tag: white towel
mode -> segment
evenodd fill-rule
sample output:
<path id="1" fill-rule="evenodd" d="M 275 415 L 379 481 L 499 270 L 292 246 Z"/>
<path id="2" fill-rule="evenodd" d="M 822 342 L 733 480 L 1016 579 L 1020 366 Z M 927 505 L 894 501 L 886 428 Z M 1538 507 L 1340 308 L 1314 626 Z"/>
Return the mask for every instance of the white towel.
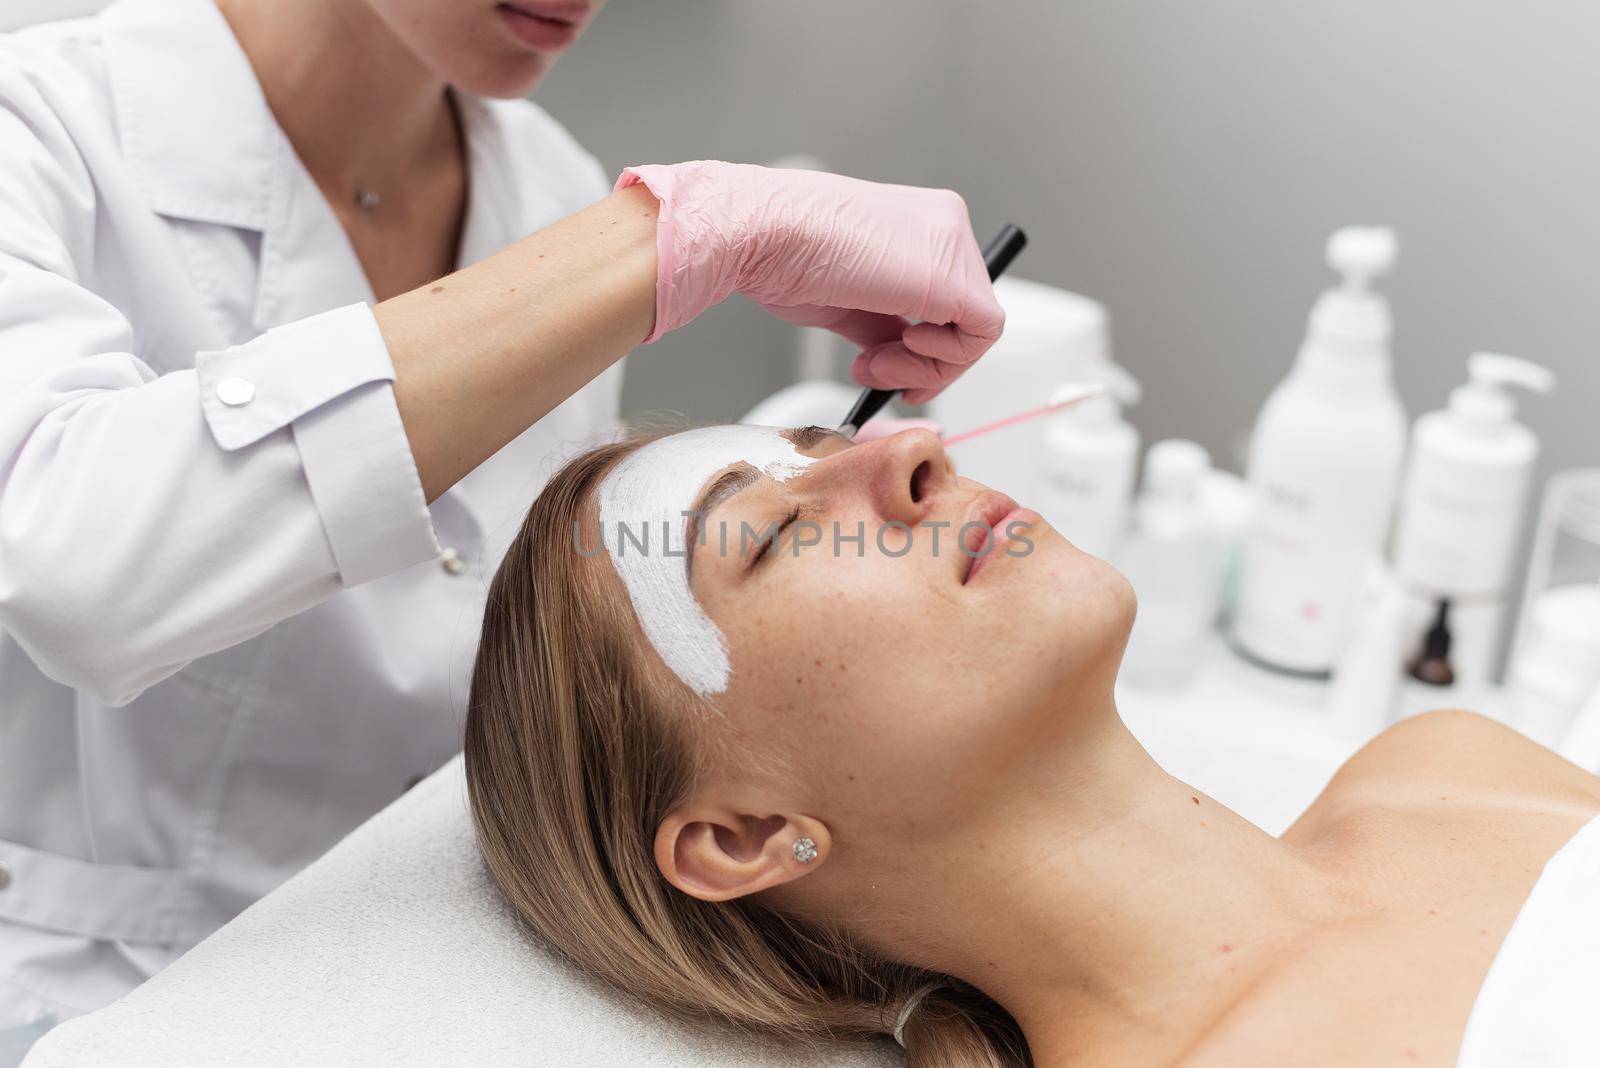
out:
<path id="1" fill-rule="evenodd" d="M 1548 861 L 1495 958 L 1475 1002 L 1461 1045 L 1457 1068 L 1594 1068 L 1600 1064 L 1600 817 L 1590 821 Z"/>
<path id="2" fill-rule="evenodd" d="M 103 1064 L 131 1068 L 198 1064 L 261 1065 L 624 1065 L 657 1068 L 715 1068 L 780 1064 L 880 1068 L 902 1063 L 891 1043 L 833 1044 L 811 1051 L 780 1049 L 719 1028 L 686 1026 L 660 1016 L 609 991 L 529 942 L 489 879 L 472 838 L 459 757 L 338 844 L 333 850 L 125 998 L 101 1010 L 63 1024 L 40 1040 L 24 1063 L 26 1068 L 73 1068 Z"/>

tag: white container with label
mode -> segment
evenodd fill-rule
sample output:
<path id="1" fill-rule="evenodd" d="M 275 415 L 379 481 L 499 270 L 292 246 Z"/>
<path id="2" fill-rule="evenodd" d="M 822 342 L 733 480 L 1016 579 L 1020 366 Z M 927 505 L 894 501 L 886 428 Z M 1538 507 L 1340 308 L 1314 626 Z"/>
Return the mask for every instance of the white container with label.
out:
<path id="1" fill-rule="evenodd" d="M 1087 380 L 1105 385 L 1106 393 L 1089 398 L 1046 418 L 1038 464 L 1040 476 L 1035 506 L 1047 522 L 1082 551 L 1105 559 L 1116 549 L 1128 526 L 1140 445 L 1140 434 L 1122 415 L 1123 407 L 1139 400 L 1139 384 L 1121 368 L 1107 363 L 1089 374 Z"/>
<path id="2" fill-rule="evenodd" d="M 1242 558 L 1232 631 L 1233 646 L 1250 660 L 1280 671 L 1320 677 L 1329 674 L 1349 634 L 1362 576 L 1382 553 L 1399 481 L 1406 440 L 1406 418 L 1393 384 L 1390 351 L 1392 327 L 1388 304 L 1369 284 L 1392 266 L 1397 249 L 1393 232 L 1383 228 L 1349 228 L 1335 233 L 1328 243 L 1328 263 L 1345 278 L 1341 286 L 1324 292 L 1311 313 L 1308 334 L 1290 373 L 1268 398 L 1252 437 L 1247 474 L 1256 494 L 1255 513 Z"/>

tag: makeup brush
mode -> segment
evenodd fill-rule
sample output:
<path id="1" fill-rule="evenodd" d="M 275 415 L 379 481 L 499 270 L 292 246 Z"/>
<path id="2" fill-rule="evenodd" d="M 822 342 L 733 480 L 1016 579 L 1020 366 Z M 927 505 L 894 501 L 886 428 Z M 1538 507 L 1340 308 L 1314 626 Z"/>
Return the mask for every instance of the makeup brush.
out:
<path id="1" fill-rule="evenodd" d="M 1106 392 L 1105 384 L 1099 382 L 1066 383 L 1056 389 L 1047 404 L 1026 410 L 1001 419 L 958 434 L 946 436 L 942 439 L 945 446 L 953 446 L 978 437 L 1044 416 Z"/>
<path id="2" fill-rule="evenodd" d="M 1004 272 L 1018 253 L 1025 247 L 1027 240 L 1025 233 L 1014 224 L 1006 224 L 983 250 L 983 256 L 990 280 L 994 281 Z M 839 434 L 852 439 L 856 432 L 869 420 L 899 391 L 868 388 L 864 390 L 838 429 Z"/>

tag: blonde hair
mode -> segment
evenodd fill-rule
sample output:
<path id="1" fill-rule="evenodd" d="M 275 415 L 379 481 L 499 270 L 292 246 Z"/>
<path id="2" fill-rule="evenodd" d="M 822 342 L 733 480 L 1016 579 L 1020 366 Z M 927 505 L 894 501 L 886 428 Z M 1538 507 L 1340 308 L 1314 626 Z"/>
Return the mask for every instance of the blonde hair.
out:
<path id="1" fill-rule="evenodd" d="M 490 588 L 466 721 L 465 760 L 472 814 L 482 854 L 506 899 L 540 941 L 625 993 L 678 1017 L 726 1022 L 760 1035 L 790 1039 L 856 1038 L 891 1034 L 908 998 L 932 981 L 936 985 L 910 1009 L 902 1032 L 911 1068 L 1008 1068 L 1032 1063 L 1019 1029 L 1003 1008 L 966 983 L 867 954 L 835 929 L 787 916 L 751 898 L 712 904 L 681 893 L 665 881 L 654 863 L 652 843 L 660 822 L 692 790 L 700 751 L 686 687 L 660 682 L 642 653 L 622 586 L 575 549 L 593 487 L 615 463 L 655 435 L 642 435 L 584 453 L 559 471 L 535 501 Z M 585 554 L 599 547 L 592 539 L 582 541 Z"/>

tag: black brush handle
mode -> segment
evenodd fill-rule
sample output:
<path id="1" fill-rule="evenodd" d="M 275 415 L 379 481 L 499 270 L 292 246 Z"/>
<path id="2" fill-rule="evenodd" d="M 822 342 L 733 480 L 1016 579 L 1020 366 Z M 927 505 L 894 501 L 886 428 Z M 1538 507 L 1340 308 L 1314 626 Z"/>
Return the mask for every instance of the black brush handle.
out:
<path id="1" fill-rule="evenodd" d="M 1006 224 L 983 250 L 983 257 L 991 283 L 1001 275 L 1027 244 L 1026 234 L 1015 224 Z M 838 429 L 840 433 L 850 437 L 879 412 L 899 391 L 868 388 L 863 391 Z"/>

